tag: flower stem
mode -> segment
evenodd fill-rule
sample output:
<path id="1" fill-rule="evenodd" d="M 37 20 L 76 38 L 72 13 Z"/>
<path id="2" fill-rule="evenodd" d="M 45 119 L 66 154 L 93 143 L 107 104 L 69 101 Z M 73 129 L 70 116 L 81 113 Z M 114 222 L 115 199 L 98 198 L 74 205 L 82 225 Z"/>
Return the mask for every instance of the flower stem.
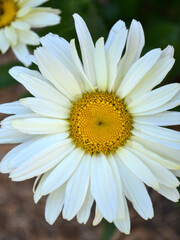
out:
<path id="1" fill-rule="evenodd" d="M 111 240 L 115 229 L 115 225 L 112 223 L 108 223 L 108 222 L 104 220 L 103 223 L 103 232 L 101 236 L 100 240 Z"/>

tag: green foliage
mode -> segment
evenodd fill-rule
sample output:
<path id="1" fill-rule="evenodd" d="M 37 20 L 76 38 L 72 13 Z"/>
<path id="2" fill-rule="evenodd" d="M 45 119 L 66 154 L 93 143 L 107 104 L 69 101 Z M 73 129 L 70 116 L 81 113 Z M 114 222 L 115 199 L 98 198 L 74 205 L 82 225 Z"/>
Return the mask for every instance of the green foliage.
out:
<path id="1" fill-rule="evenodd" d="M 153 48 L 158 48 L 156 47 L 164 48 L 169 44 L 175 46 L 175 53 L 176 63 L 171 72 L 166 79 L 166 81 L 178 81 L 180 74 L 179 67 L 180 63 L 180 1 L 178 0 L 145 0 L 83 0 L 50 0 L 43 5 L 46 6 L 61 9 L 62 13 L 61 14 L 62 19 L 61 24 L 55 26 L 39 29 L 37 31 L 40 36 L 45 35 L 50 32 L 55 33 L 69 40 L 77 37 L 76 36 L 73 19 L 72 17 L 73 13 L 78 13 L 84 18 L 88 26 L 94 40 L 95 41 L 102 36 L 106 38 L 110 29 L 115 22 L 120 19 L 124 20 L 128 28 L 133 18 L 134 19 L 139 20 L 142 24 L 145 32 L 146 42 L 143 53 L 144 53 Z M 16 62 L 9 65 L 0 65 L 0 88 L 13 84 L 13 80 L 8 73 L 9 68 L 14 65 L 21 65 Z M 31 47 L 29 48 L 32 50 L 35 48 Z"/>

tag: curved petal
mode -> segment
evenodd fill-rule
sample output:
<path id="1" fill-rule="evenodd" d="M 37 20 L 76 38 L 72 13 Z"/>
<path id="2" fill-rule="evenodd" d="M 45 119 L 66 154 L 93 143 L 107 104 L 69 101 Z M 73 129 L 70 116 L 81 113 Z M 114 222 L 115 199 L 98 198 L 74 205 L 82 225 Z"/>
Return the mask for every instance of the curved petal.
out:
<path id="1" fill-rule="evenodd" d="M 119 168 L 119 169 L 122 179 L 124 192 L 127 198 L 132 202 L 134 209 L 138 212 L 141 217 L 147 220 L 148 218 L 152 218 L 154 214 L 151 200 L 145 187 L 143 183 L 131 172 L 128 169 L 118 158 L 118 155 L 116 160 Z"/>
<path id="2" fill-rule="evenodd" d="M 30 134 L 50 134 L 64 132 L 68 130 L 68 125 L 67 121 L 58 119 L 42 118 L 23 118 L 25 119 L 21 119 L 13 120 L 11 123 L 12 127 L 23 133 Z"/>
<path id="3" fill-rule="evenodd" d="M 90 82 L 92 82 L 95 87 L 97 85 L 95 77 L 94 55 L 94 45 L 90 34 L 85 22 L 84 21 L 78 14 L 74 14 L 73 17 L 74 17 L 75 25 L 76 30 L 80 46 L 83 62 L 85 72 Z"/>
<path id="4" fill-rule="evenodd" d="M 112 222 L 114 218 L 115 219 L 117 215 L 118 203 L 116 185 L 112 171 L 105 156 L 106 155 L 100 154 L 92 157 L 91 174 L 91 192 L 93 196 L 94 197 L 98 208 L 103 216 L 107 221 Z"/>
<path id="5" fill-rule="evenodd" d="M 142 50 L 144 46 L 145 41 L 144 37 L 144 33 L 141 25 L 139 21 L 133 20 L 130 26 L 130 27 L 127 39 L 126 49 L 125 53 L 123 57 L 120 61 L 118 65 L 118 71 L 116 80 L 115 84 L 115 88 L 119 87 L 120 83 L 125 75 L 132 65 L 140 56 Z"/>
<path id="6" fill-rule="evenodd" d="M 137 116 L 133 117 L 133 121 L 139 124 L 149 125 L 158 126 L 168 126 L 179 125 L 180 123 L 180 112 L 171 111 L 167 111 L 165 112 L 159 113 L 151 115 L 143 116 Z"/>
<path id="7" fill-rule="evenodd" d="M 43 47 L 42 47 L 35 50 L 35 56 L 38 62 L 38 65 L 44 77 L 46 78 L 53 83 L 59 91 L 63 93 L 65 96 L 73 101 L 77 98 L 81 96 L 81 90 L 75 78 L 68 69 L 67 70 L 60 61 L 59 61 Z"/>
<path id="8" fill-rule="evenodd" d="M 65 158 L 64 158 L 62 162 L 61 162 L 52 170 L 47 178 L 42 185 L 41 191 L 42 195 L 44 195 L 48 194 L 58 188 L 67 181 L 76 169 L 81 161 L 84 155 L 84 151 L 78 148 L 76 148 Z"/>
<path id="9" fill-rule="evenodd" d="M 86 197 L 83 204 L 81 208 L 77 214 L 77 219 L 79 223 L 83 223 L 86 224 L 88 220 L 90 215 L 90 211 L 94 201 L 94 197 L 93 199 L 90 189 L 90 186 L 87 191 Z"/>
<path id="10" fill-rule="evenodd" d="M 64 184 L 56 190 L 49 194 L 49 195 L 46 201 L 45 210 L 45 218 L 48 223 L 52 225 L 54 223 L 61 212 L 63 205 L 64 201 L 65 191 L 66 184 Z"/>
<path id="11" fill-rule="evenodd" d="M 174 84 L 169 84 L 165 86 L 159 88 L 140 96 L 129 104 L 127 105 L 127 109 L 134 115 L 143 115 L 145 111 L 146 112 L 150 111 L 159 107 L 171 100 L 177 93 L 180 89 L 180 84 L 176 83 L 172 83 Z"/>
<path id="12" fill-rule="evenodd" d="M 126 97 L 141 80 L 145 75 L 154 65 L 156 63 L 160 56 L 162 51 L 159 49 L 155 49 L 150 51 L 142 57 L 135 62 L 128 71 L 122 81 L 118 89 L 117 90 L 116 94 L 122 98 Z"/>
<path id="13" fill-rule="evenodd" d="M 120 159 L 119 161 L 122 161 L 124 165 L 129 168 L 129 170 L 133 172 L 139 179 L 149 186 L 157 190 L 158 188 L 159 190 L 159 184 L 157 179 L 156 178 L 146 165 L 135 155 L 126 147 L 124 147 L 117 150 L 117 155 L 118 155 Z"/>
<path id="14" fill-rule="evenodd" d="M 89 154 L 85 154 L 80 164 L 77 169 L 69 180 L 68 180 L 65 193 L 64 205 L 63 212 L 63 218 L 70 220 L 76 215 L 81 208 L 86 197 L 87 192 L 89 184 L 90 170 L 90 163 L 91 157 Z"/>

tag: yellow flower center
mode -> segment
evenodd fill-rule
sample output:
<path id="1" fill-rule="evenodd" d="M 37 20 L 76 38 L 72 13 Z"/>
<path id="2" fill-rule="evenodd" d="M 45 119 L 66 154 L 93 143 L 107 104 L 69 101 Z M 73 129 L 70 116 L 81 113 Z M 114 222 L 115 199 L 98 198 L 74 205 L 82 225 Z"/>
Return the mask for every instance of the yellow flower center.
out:
<path id="1" fill-rule="evenodd" d="M 13 0 L 0 0 L 0 28 L 2 28 L 10 24 L 15 18 L 17 10 L 17 6 Z"/>
<path id="2" fill-rule="evenodd" d="M 117 148 L 124 145 L 126 141 L 131 135 L 132 124 L 132 120 L 130 115 L 127 110 L 123 100 L 118 98 L 114 93 L 98 92 L 86 93 L 75 103 L 73 101 L 73 106 L 71 111 L 69 120 L 70 126 L 70 136 L 74 141 L 77 147 L 83 148 L 84 150 L 93 154 L 100 152 L 107 154 L 114 152 Z"/>

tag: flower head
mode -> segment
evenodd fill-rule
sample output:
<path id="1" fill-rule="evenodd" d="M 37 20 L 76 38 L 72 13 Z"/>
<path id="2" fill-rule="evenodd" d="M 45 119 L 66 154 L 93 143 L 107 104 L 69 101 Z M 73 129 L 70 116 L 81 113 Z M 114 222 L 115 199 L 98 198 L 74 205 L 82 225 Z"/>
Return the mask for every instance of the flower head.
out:
<path id="1" fill-rule="evenodd" d="M 39 45 L 39 37 L 36 33 L 31 30 L 31 28 L 36 28 L 54 25 L 59 23 L 60 19 L 61 18 L 57 15 L 61 12 L 57 9 L 55 9 L 44 7 L 36 7 L 49 0 L 36 0 L 38 1 L 30 0 L 0 0 L 0 52 L 4 53 L 11 47 L 13 51 L 16 56 L 24 65 L 29 66 L 31 62 L 30 58 L 26 57 L 30 54 L 29 53 L 26 45 Z"/>
<path id="2" fill-rule="evenodd" d="M 144 45 L 144 34 L 140 23 L 133 20 L 128 32 L 123 21 L 119 21 L 112 27 L 105 45 L 103 38 L 98 39 L 95 46 L 85 23 L 79 15 L 75 14 L 74 19 L 82 56 L 82 62 L 77 53 L 74 39 L 70 43 L 56 35 L 50 34 L 40 39 L 42 46 L 35 50 L 35 58 L 40 72 L 21 67 L 15 67 L 10 70 L 10 74 L 18 81 L 23 84 L 33 96 L 11 103 L 0 105 L 1 112 L 13 115 L 3 119 L 0 134 L 0 143 L 20 143 L 5 156 L 0 165 L 1 172 L 10 174 L 10 178 L 14 181 L 21 181 L 37 176 L 33 189 L 35 203 L 44 195 L 49 195 L 46 202 L 45 217 L 50 224 L 54 223 L 61 211 L 64 219 L 70 220 L 76 216 L 79 223 L 87 223 L 93 203 L 97 204 L 93 224 L 98 224 L 104 217 L 108 222 L 113 222 L 120 231 L 128 234 L 130 230 L 130 221 L 127 200 L 131 201 L 134 208 L 143 219 L 153 218 L 153 209 L 151 200 L 145 186 L 151 187 L 167 198 L 173 201 L 178 201 L 179 195 L 176 187 L 180 184 L 175 175 L 179 175 L 180 163 L 179 165 L 180 136 L 179 132 L 163 127 L 180 124 L 180 113 L 168 110 L 180 104 L 180 85 L 175 83 L 154 89 L 163 79 L 174 64 L 173 47 L 169 46 L 165 50 L 155 49 L 140 57 L 141 52 Z M 126 45 L 125 55 L 121 55 Z"/>

